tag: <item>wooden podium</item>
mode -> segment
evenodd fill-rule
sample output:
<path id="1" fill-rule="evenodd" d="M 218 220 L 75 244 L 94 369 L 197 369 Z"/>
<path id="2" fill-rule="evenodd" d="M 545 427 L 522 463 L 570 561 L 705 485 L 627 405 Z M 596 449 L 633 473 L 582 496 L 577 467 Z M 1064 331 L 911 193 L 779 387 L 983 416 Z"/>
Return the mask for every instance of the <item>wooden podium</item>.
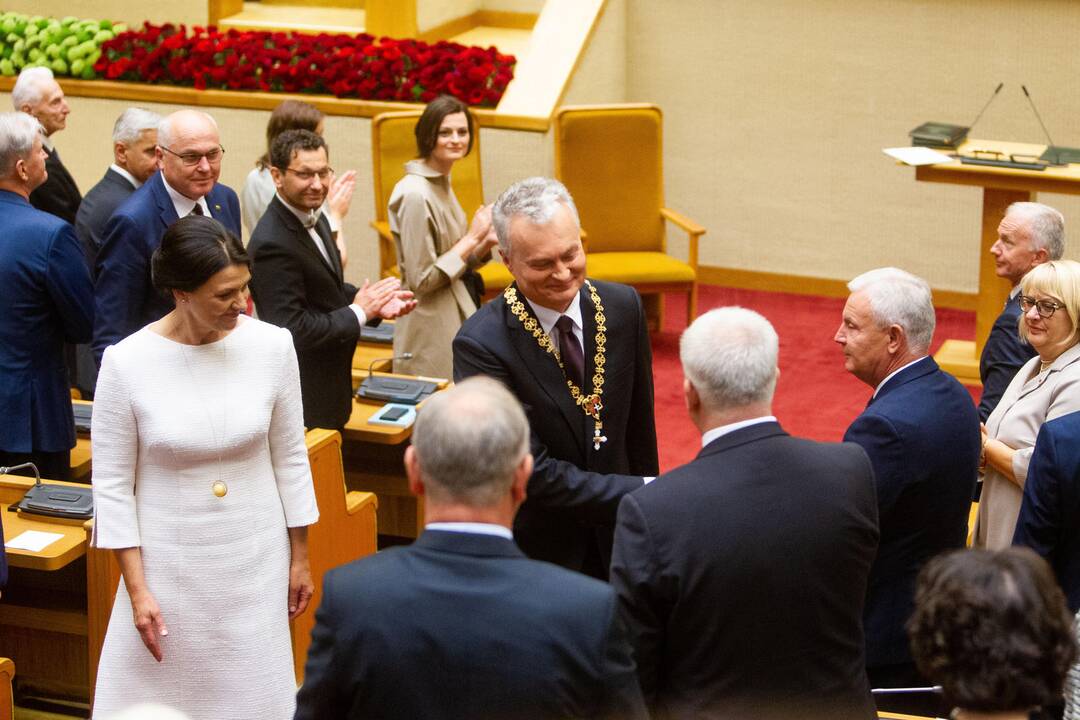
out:
<path id="1" fill-rule="evenodd" d="M 1010 289 L 1008 283 L 996 276 L 994 259 L 989 250 L 997 238 L 997 227 L 1007 208 L 1013 202 L 1034 200 L 1039 191 L 1066 194 L 1080 194 L 1080 165 L 1047 168 L 1044 172 L 982 165 L 965 165 L 958 162 L 917 167 L 915 176 L 918 181 L 977 186 L 983 189 L 978 295 L 975 342 L 947 339 L 934 357 L 940 366 L 965 384 L 980 385 L 979 359 L 993 323 L 1002 310 Z M 975 150 L 999 151 L 1005 155 L 1038 156 L 1045 150 L 1045 145 L 986 140 L 968 139 L 957 149 L 961 154 L 972 155 Z"/>

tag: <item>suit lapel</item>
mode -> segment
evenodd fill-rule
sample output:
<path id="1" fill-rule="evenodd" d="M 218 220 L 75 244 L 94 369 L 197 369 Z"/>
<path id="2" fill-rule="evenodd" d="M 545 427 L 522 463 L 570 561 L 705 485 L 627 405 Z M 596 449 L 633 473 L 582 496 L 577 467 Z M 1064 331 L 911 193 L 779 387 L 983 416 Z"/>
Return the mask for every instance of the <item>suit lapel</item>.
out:
<path id="1" fill-rule="evenodd" d="M 288 232 L 295 237 L 297 242 L 309 256 L 313 258 L 337 283 L 341 282 L 339 271 L 330 265 L 319 251 L 310 235 L 299 219 L 285 206 L 279 198 L 275 195 L 269 206 L 276 214 L 279 221 Z M 334 253 L 328 244 L 327 252 L 333 259 Z"/>
<path id="2" fill-rule="evenodd" d="M 179 219 L 174 205 L 164 185 L 163 178 L 160 171 L 150 179 L 151 186 L 150 191 L 154 197 L 163 226 L 167 228 Z"/>
<path id="3" fill-rule="evenodd" d="M 341 265 L 340 255 L 338 251 L 331 232 L 328 219 L 321 213 L 315 227 L 317 233 L 323 242 L 331 262 L 331 268 L 338 282 L 343 282 L 343 269 Z"/>
<path id="4" fill-rule="evenodd" d="M 587 453 L 584 433 L 584 413 L 573 401 L 564 376 L 554 356 L 541 348 L 536 338 L 523 327 L 522 323 L 511 311 L 504 298 L 499 300 L 504 304 L 508 335 L 525 368 L 533 375 L 537 384 L 548 396 L 568 425 L 583 456 Z M 539 328 L 539 322 L 519 290 L 518 295 L 528 316 L 534 320 Z"/>

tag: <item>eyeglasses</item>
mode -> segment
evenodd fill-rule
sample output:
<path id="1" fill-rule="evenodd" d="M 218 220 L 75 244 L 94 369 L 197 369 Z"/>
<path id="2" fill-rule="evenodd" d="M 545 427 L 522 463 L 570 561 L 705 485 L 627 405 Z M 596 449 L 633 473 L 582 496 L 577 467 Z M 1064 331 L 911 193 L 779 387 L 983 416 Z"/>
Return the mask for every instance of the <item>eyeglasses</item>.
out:
<path id="1" fill-rule="evenodd" d="M 1054 315 L 1057 310 L 1065 306 L 1061 303 L 1056 302 L 1049 300 L 1040 300 L 1024 295 L 1019 295 L 1019 303 L 1021 310 L 1025 313 L 1029 312 L 1033 306 L 1037 308 L 1037 312 L 1041 318 L 1047 319 Z"/>
<path id="2" fill-rule="evenodd" d="M 294 174 L 299 180 L 306 182 L 310 182 L 316 175 L 323 182 L 327 182 L 334 172 L 332 168 L 328 167 L 318 171 L 298 171 L 291 168 L 286 168 L 284 172 Z"/>
<path id="3" fill-rule="evenodd" d="M 166 146 L 157 145 L 163 150 L 179 158 L 185 166 L 197 166 L 204 157 L 209 164 L 214 164 L 220 161 L 225 151 L 223 147 L 219 146 L 205 153 L 188 152 L 180 153 L 176 153 Z"/>

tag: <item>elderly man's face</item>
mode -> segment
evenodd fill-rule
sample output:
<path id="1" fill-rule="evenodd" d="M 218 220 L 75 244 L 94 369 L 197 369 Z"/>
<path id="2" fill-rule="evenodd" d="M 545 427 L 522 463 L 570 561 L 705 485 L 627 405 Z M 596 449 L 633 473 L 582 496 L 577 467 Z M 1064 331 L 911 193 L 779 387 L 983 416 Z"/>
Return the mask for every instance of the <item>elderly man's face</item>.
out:
<path id="1" fill-rule="evenodd" d="M 118 166 L 125 168 L 140 182 L 144 182 L 157 170 L 157 157 L 156 153 L 157 135 L 157 129 L 149 129 L 141 132 L 136 140 L 128 144 L 117 143 L 114 150 Z"/>
<path id="2" fill-rule="evenodd" d="M 172 118 L 170 144 L 167 148 L 159 145 L 157 151 L 158 163 L 169 186 L 189 199 L 196 200 L 204 196 L 213 188 L 220 174 L 222 155 L 218 131 L 211 121 L 200 113 L 181 113 Z"/>
<path id="3" fill-rule="evenodd" d="M 46 135 L 50 136 L 66 127 L 66 118 L 70 111 L 63 92 L 58 83 L 51 78 L 41 84 L 41 99 L 35 105 L 25 105 L 20 109 L 32 115 L 42 124 Z"/>
<path id="4" fill-rule="evenodd" d="M 580 237 L 580 231 L 569 209 L 560 203 L 552 219 L 547 224 L 536 224 L 530 219 L 521 215 L 512 217 L 509 225 L 510 253 L 505 262 L 522 293 L 532 302 L 559 312 L 565 311 L 582 286 L 585 278 L 586 260 Z"/>
<path id="5" fill-rule="evenodd" d="M 1046 249 L 1034 249 L 1028 218 L 1011 214 L 1004 217 L 998 227 L 998 238 L 991 247 L 990 252 L 995 258 L 995 272 L 997 276 L 1008 280 L 1013 285 L 1018 284 L 1025 274 L 1035 266 L 1048 260 Z"/>
<path id="6" fill-rule="evenodd" d="M 889 351 L 890 336 L 888 328 L 881 328 L 873 318 L 869 301 L 864 292 L 855 292 L 850 295 L 844 307 L 841 323 L 833 339 L 841 346 L 845 359 L 845 369 L 864 382 L 874 387 L 888 374 L 888 368 L 891 357 Z"/>

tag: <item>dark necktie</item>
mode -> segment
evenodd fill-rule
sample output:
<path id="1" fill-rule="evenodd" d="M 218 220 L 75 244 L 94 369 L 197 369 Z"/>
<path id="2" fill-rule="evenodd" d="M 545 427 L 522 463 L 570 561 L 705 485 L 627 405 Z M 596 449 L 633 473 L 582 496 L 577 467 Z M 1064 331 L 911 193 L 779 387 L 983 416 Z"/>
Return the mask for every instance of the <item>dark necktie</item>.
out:
<path id="1" fill-rule="evenodd" d="M 189 214 L 189 216 L 194 215 L 203 216 L 204 212 L 200 204 L 196 202 L 192 210 Z"/>
<path id="2" fill-rule="evenodd" d="M 558 335 L 560 354 L 567 378 L 576 384 L 579 388 L 583 386 L 584 368 L 583 352 L 580 344 L 573 332 L 573 322 L 567 315 L 561 315 L 555 325 Z"/>

